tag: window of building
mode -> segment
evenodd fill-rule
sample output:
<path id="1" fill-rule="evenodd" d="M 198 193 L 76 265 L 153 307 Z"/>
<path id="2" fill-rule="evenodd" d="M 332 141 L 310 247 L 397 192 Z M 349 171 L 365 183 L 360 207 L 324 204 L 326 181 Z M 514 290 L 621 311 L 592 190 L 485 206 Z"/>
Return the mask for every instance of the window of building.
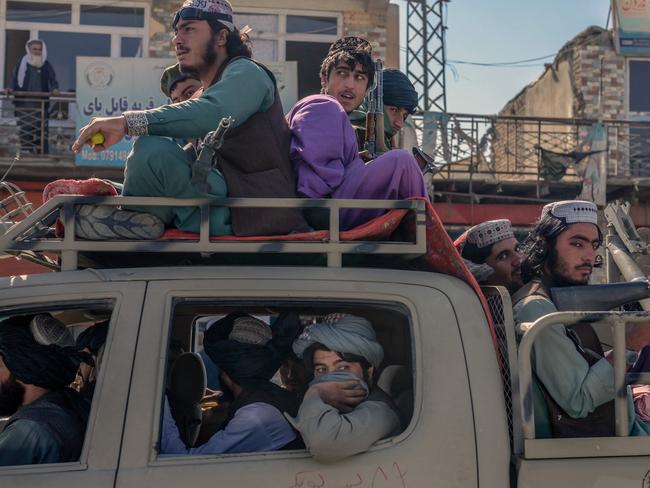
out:
<path id="1" fill-rule="evenodd" d="M 46 42 L 48 50 L 48 59 L 54 68 L 61 91 L 76 91 L 75 69 L 77 56 L 139 57 L 147 53 L 149 40 L 149 16 L 150 6 L 143 2 L 129 2 L 128 6 L 117 6 L 92 2 L 96 0 L 48 1 L 33 2 L 28 0 L 0 0 L 0 4 L 6 2 L 7 14 L 5 24 L 5 48 L 0 51 L 0 78 L 4 83 L 4 87 L 10 86 L 12 75 L 25 51 L 25 42 L 31 38 L 41 38 Z M 55 24 L 66 24 L 59 27 Z"/>
<path id="2" fill-rule="evenodd" d="M 144 27 L 144 9 L 132 7 L 107 7 L 92 5 L 81 5 L 80 10 L 80 23 L 86 25 L 108 26 L 129 27 L 137 28 Z"/>
<path id="3" fill-rule="evenodd" d="M 629 112 L 650 112 L 650 92 L 648 89 L 650 82 L 650 61 L 640 60 L 630 60 L 628 65 L 629 91 Z"/>
<path id="4" fill-rule="evenodd" d="M 315 13 L 310 11 L 308 15 L 297 15 L 297 11 L 285 12 L 256 11 L 235 14 L 235 22 L 238 27 L 249 25 L 252 29 L 250 35 L 253 42 L 254 57 L 263 62 L 298 61 L 298 98 L 320 92 L 319 70 L 321 62 L 329 47 L 341 34 L 341 16 L 331 13 Z"/>
<path id="5" fill-rule="evenodd" d="M 325 321 L 333 314 L 350 314 L 365 318 L 370 322 L 384 351 L 384 358 L 380 368 L 363 370 L 371 391 L 379 387 L 392 398 L 391 407 L 400 421 L 394 434 L 408 425 L 413 415 L 413 367 L 411 323 L 408 312 L 402 305 L 389 303 L 369 305 L 362 303 L 306 300 L 284 304 L 280 301 L 244 305 L 207 298 L 177 299 L 173 306 L 171 326 L 166 354 L 165 394 L 160 439 L 161 455 L 187 455 L 187 442 L 196 449 L 190 453 L 199 455 L 301 448 L 301 438 L 285 446 L 270 450 L 265 444 L 254 447 L 255 442 L 275 442 L 283 428 L 291 432 L 289 425 L 280 425 L 284 419 L 268 411 L 268 407 L 256 407 L 273 422 L 275 435 L 236 432 L 243 436 L 240 444 L 232 444 L 231 435 L 218 434 L 239 409 L 255 401 L 281 408 L 268 398 L 278 399 L 290 393 L 286 398 L 297 410 L 313 374 L 308 368 L 313 365 L 291 354 L 291 340 L 280 339 L 276 334 L 272 348 L 256 345 L 268 341 L 275 327 L 283 331 L 293 330 L 296 336 L 309 325 Z M 203 414 L 199 426 L 191 421 L 193 407 L 179 403 L 178 398 L 190 391 L 189 385 L 200 383 L 201 368 L 191 367 L 192 360 L 204 364 L 207 389 L 223 391 L 223 396 L 216 401 L 207 398 L 202 401 Z M 249 323 L 237 325 L 236 318 L 244 314 L 270 325 L 268 336 Z M 243 389 L 233 379 L 238 373 L 223 375 L 224 369 L 232 367 L 241 360 Z M 277 325 L 278 320 L 291 320 L 298 328 Z M 194 356 L 188 365 L 188 352 L 198 354 L 200 359 Z M 239 450 L 243 444 L 249 446 L 243 451 Z M 294 312 L 290 319 L 287 314 Z"/>
<path id="6" fill-rule="evenodd" d="M 55 23 L 71 24 L 72 12 L 71 5 L 67 4 L 51 3 L 43 3 L 16 1 L 7 1 L 7 12 L 6 21 L 34 22 Z"/>

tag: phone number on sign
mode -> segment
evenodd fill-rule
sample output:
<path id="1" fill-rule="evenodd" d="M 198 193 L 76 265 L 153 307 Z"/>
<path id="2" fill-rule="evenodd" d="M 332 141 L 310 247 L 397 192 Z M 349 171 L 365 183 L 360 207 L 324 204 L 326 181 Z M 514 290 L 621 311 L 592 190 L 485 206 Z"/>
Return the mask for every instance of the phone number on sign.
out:
<path id="1" fill-rule="evenodd" d="M 82 157 L 84 160 L 99 161 L 125 161 L 130 151 L 128 150 L 105 150 L 97 153 L 87 149 L 82 150 Z"/>

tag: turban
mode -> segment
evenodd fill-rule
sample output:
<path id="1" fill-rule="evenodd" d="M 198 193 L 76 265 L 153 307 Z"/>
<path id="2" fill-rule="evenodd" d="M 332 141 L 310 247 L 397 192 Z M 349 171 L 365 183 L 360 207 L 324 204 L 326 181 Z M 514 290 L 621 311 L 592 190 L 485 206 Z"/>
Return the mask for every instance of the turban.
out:
<path id="1" fill-rule="evenodd" d="M 360 37 L 354 36 L 347 36 L 339 39 L 330 45 L 326 58 L 343 51 L 351 53 L 363 52 L 369 55 L 372 53 L 372 48 L 370 43 L 366 40 Z"/>
<path id="2" fill-rule="evenodd" d="M 77 338 L 76 343 L 79 349 L 88 348 L 92 354 L 97 355 L 99 351 L 106 341 L 108 330 L 109 321 L 106 321 L 99 323 L 92 326 L 83 331 Z"/>
<path id="3" fill-rule="evenodd" d="M 65 348 L 55 345 L 42 345 L 36 342 L 28 326 L 34 315 L 12 317 L 0 322 L 0 354 L 10 372 L 21 382 L 38 386 L 50 390 L 56 390 L 65 387 L 74 381 L 80 362 L 93 362 L 87 353 L 79 352 L 73 348 Z"/>
<path id="4" fill-rule="evenodd" d="M 274 375 L 289 352 L 291 343 L 298 334 L 299 326 L 299 320 L 296 313 L 282 313 L 271 327 L 249 315 L 237 312 L 230 314 L 216 322 L 206 331 L 204 338 L 204 345 L 205 351 L 212 361 L 236 383 L 241 386 L 267 381 Z"/>
<path id="5" fill-rule="evenodd" d="M 189 20 L 205 20 L 209 23 L 216 23 L 225 28 L 230 32 L 234 32 L 233 14 L 233 10 L 232 6 L 228 0 L 186 0 L 175 14 L 171 25 L 175 28 L 180 19 Z"/>
<path id="6" fill-rule="evenodd" d="M 418 95 L 413 85 L 404 73 L 396 69 L 387 68 L 383 70 L 383 101 L 385 105 L 395 106 L 406 109 L 410 114 L 414 113 L 418 102 Z"/>
<path id="7" fill-rule="evenodd" d="M 199 80 L 196 74 L 181 72 L 179 64 L 167 67 L 162 74 L 160 82 L 161 90 L 167 97 L 171 98 L 171 93 L 175 85 L 180 82 L 189 79 Z"/>
<path id="8" fill-rule="evenodd" d="M 322 344 L 332 351 L 339 353 L 349 353 L 364 357 L 375 368 L 379 367 L 383 359 L 383 348 L 377 340 L 375 332 L 371 324 L 367 319 L 351 315 L 347 315 L 332 323 L 318 323 L 307 327 L 294 343 L 293 348 L 296 355 L 302 358 L 305 350 L 314 343 Z"/>

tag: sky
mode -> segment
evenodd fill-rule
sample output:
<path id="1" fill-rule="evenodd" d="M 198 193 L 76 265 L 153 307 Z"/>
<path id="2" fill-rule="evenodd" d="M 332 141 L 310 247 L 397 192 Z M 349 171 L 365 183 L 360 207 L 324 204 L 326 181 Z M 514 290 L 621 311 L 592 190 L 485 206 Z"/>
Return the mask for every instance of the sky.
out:
<path id="1" fill-rule="evenodd" d="M 524 87 L 543 73 L 543 64 L 552 62 L 553 57 L 564 44 L 590 25 L 605 27 L 611 0 L 452 0 L 447 5 L 446 23 L 447 27 L 445 42 L 448 62 L 446 77 L 447 111 L 456 113 L 493 114 L 497 112 Z M 554 55 L 542 60 L 523 63 L 524 67 L 490 67 L 462 64 L 454 61 L 485 63 L 502 63 L 542 57 L 548 55 Z M 400 29 L 402 34 L 401 49 L 405 49 L 405 24 L 403 18 Z M 399 0 L 394 0 L 400 7 L 400 16 L 406 16 L 406 6 Z"/>

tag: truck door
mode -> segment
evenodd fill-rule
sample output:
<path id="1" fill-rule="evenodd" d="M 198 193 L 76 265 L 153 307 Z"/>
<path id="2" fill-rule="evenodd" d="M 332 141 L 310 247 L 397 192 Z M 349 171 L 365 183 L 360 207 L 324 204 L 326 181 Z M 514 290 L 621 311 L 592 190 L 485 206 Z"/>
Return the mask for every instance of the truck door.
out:
<path id="1" fill-rule="evenodd" d="M 134 354 L 145 287 L 145 282 L 106 282 L 72 283 L 62 283 L 42 286 L 19 286 L 2 290 L 0 301 L 0 314 L 2 318 L 37 313 L 48 313 L 74 328 L 78 332 L 108 319 L 108 333 L 100 358 L 95 367 L 96 380 L 91 409 L 80 459 L 76 462 L 34 465 L 0 467 L 0 486 L 67 488 L 71 486 L 82 486 L 108 488 L 114 485 Z"/>
<path id="2" fill-rule="evenodd" d="M 436 275 L 400 271 L 337 269 L 335 273 L 326 269 L 245 269 L 211 271 L 211 278 L 198 269 L 183 280 L 149 282 L 134 369 L 132 390 L 138 394 L 130 395 L 116 486 L 120 488 L 199 486 L 276 487 L 280 488 L 335 487 L 478 487 L 476 446 L 471 398 L 461 336 L 453 308 L 447 295 L 435 287 Z M 384 364 L 401 362 L 393 353 L 403 345 L 409 356 L 404 360 L 411 379 L 412 413 L 404 432 L 375 444 L 369 451 L 327 464 L 315 461 L 306 450 L 275 451 L 232 454 L 165 455 L 158 452 L 169 351 L 193 349 L 196 335 L 189 326 L 211 314 L 220 315 L 239 310 L 262 316 L 277 313 L 278 307 L 315 315 L 341 311 L 368 316 L 385 348 Z M 466 297 L 475 301 L 463 306 L 482 313 L 478 302 L 466 286 Z M 507 460 L 501 470 L 507 475 Z M 176 328 L 186 328 L 180 335 Z M 451 279 L 439 276 L 440 281 Z"/>

